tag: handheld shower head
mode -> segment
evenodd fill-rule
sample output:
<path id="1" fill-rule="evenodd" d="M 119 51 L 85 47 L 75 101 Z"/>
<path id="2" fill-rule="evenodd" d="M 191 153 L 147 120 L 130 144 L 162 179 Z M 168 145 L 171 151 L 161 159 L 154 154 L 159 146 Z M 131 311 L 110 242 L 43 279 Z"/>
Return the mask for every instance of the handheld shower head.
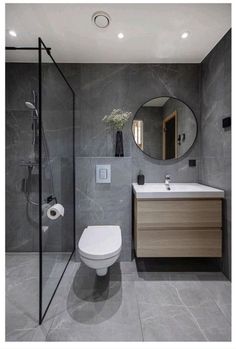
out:
<path id="1" fill-rule="evenodd" d="M 36 108 L 34 104 L 30 102 L 26 101 L 25 104 L 29 109 L 35 110 Z"/>
<path id="2" fill-rule="evenodd" d="M 35 111 L 35 112 L 38 117 L 38 113 L 37 109 L 33 103 L 26 101 L 25 103 L 26 107 L 34 111 Z"/>

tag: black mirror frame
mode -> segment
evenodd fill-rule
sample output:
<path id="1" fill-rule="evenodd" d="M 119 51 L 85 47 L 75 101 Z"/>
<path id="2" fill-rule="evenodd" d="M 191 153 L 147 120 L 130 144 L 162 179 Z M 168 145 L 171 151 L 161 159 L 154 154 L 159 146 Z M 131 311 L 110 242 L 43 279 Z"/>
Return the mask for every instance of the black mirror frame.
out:
<path id="1" fill-rule="evenodd" d="M 168 162 L 177 161 L 184 158 L 190 151 L 193 147 L 195 143 L 198 136 L 198 121 L 196 116 L 193 110 L 189 105 L 179 98 L 171 96 L 169 96 L 163 95 L 165 96 L 160 96 L 152 98 L 143 103 L 137 110 L 132 120 L 131 127 L 131 131 L 133 140 L 137 148 L 144 154 L 152 159 L 157 160 L 155 161 Z M 132 131 L 133 123 L 133 122 L 136 116 L 139 111 L 143 106 L 145 104 L 154 99 L 159 98 L 166 98 L 164 97 L 172 98 L 177 100 L 185 104 L 191 111 L 195 119 L 196 123 L 196 135 L 192 143 L 192 144 L 186 152 L 181 156 L 177 158 L 169 159 L 165 160 L 156 158 L 151 156 L 141 149 L 137 144 L 134 138 L 133 129 Z"/>

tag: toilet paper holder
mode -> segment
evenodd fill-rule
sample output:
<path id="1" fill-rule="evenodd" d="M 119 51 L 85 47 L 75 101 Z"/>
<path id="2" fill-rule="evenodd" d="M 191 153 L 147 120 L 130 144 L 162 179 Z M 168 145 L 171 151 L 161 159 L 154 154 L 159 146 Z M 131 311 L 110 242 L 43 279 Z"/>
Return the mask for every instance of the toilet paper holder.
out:
<path id="1" fill-rule="evenodd" d="M 57 200 L 56 196 L 51 195 L 49 196 L 48 196 L 46 200 L 48 204 L 49 203 L 52 202 L 54 199 L 56 204 L 57 204 Z"/>

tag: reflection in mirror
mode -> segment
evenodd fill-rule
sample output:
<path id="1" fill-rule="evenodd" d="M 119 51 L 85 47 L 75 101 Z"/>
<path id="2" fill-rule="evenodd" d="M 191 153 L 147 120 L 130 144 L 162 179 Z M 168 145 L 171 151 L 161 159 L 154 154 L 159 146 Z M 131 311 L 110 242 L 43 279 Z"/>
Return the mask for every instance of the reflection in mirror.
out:
<path id="1" fill-rule="evenodd" d="M 195 141 L 197 133 L 197 121 L 191 109 L 184 102 L 172 97 L 159 97 L 151 100 L 141 106 L 133 119 L 132 130 L 135 142 L 140 149 L 147 155 L 160 160 L 178 159 L 188 151 Z"/>

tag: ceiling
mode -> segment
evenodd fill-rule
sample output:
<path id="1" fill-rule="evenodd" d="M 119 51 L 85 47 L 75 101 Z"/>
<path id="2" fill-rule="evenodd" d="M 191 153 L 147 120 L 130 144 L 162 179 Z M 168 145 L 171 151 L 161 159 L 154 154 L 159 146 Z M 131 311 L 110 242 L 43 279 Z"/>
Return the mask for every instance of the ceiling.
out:
<path id="1" fill-rule="evenodd" d="M 230 4 L 125 4 L 78 4 L 74 3 L 68 4 L 37 3 L 33 4 L 6 4 L 6 46 L 36 46 L 38 36 L 42 38 L 46 45 L 52 47 L 52 55 L 57 62 L 109 63 L 200 63 L 216 44 L 231 27 L 231 9 Z M 35 51 L 6 51 L 6 61 L 12 61 L 37 62 L 37 56 Z M 93 13 L 100 10 L 108 13 L 111 18 L 111 24 L 105 29 L 99 29 L 90 21 Z M 181 34 L 185 31 L 189 32 L 189 36 L 186 40 L 181 38 Z M 17 37 L 10 36 L 8 30 L 16 30 Z M 121 31 L 125 37 L 119 40 L 117 36 Z"/>

